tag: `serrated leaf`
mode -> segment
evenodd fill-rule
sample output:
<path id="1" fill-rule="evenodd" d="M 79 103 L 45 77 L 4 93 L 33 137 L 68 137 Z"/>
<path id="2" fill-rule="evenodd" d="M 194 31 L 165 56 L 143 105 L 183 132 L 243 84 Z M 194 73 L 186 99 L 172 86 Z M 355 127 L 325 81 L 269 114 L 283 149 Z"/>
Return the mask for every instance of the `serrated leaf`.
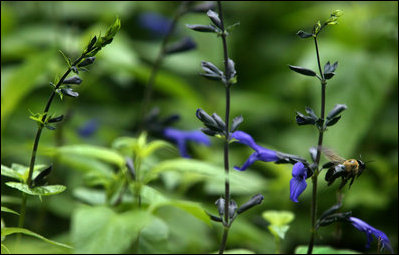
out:
<path id="1" fill-rule="evenodd" d="M 21 215 L 19 213 L 13 210 L 6 207 L 1 206 L 1 211 L 4 212 L 10 213 L 18 215 Z"/>
<path id="2" fill-rule="evenodd" d="M 62 185 L 50 185 L 37 187 L 31 188 L 26 184 L 19 183 L 15 182 L 6 182 L 5 184 L 10 187 L 13 188 L 17 189 L 27 194 L 37 196 L 45 196 L 58 194 L 62 192 L 66 189 L 66 187 Z"/>
<path id="3" fill-rule="evenodd" d="M 4 227 L 3 229 L 2 227 L 1 233 L 2 237 L 17 233 L 19 233 L 35 237 L 53 245 L 61 246 L 62 247 L 72 249 L 72 247 L 68 245 L 53 241 L 42 236 L 27 229 L 14 227 Z"/>

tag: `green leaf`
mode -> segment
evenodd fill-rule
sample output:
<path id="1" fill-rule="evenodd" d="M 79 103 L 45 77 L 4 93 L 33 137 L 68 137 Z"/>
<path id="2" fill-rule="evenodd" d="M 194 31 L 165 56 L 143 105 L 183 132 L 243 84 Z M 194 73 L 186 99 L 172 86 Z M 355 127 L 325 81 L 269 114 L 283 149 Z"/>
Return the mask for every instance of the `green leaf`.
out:
<path id="1" fill-rule="evenodd" d="M 295 216 L 292 212 L 288 211 L 279 211 L 270 210 L 263 212 L 262 217 L 273 225 L 280 226 L 286 225 L 290 223 L 295 217 Z"/>
<path id="2" fill-rule="evenodd" d="M 83 145 L 71 145 L 54 148 L 55 152 L 61 155 L 79 155 L 85 157 L 95 158 L 110 163 L 114 164 L 120 167 L 124 166 L 125 162 L 123 156 L 111 149 L 104 147 L 89 145 L 81 144 Z"/>
<path id="3" fill-rule="evenodd" d="M 48 243 L 66 248 L 72 249 L 72 247 L 68 245 L 53 241 L 42 236 L 29 230 L 23 228 L 11 227 L 4 227 L 3 229 L 2 227 L 1 233 L 2 237 L 17 233 L 19 233 L 35 237 L 40 239 Z"/>
<path id="4" fill-rule="evenodd" d="M 69 68 L 70 67 L 72 66 L 72 62 L 71 62 L 70 58 L 68 58 L 60 49 L 59 51 L 63 57 L 66 62 Z"/>
<path id="5" fill-rule="evenodd" d="M 346 250 L 336 249 L 329 246 L 315 246 L 314 245 L 312 254 L 359 254 L 361 253 L 351 250 Z M 307 254 L 308 246 L 306 245 L 300 245 L 302 246 L 298 246 L 295 250 L 295 254 Z"/>
<path id="6" fill-rule="evenodd" d="M 282 239 L 286 238 L 285 237 L 286 232 L 289 230 L 289 226 L 287 225 L 279 226 L 273 225 L 269 225 L 268 228 L 271 233 L 276 237 L 278 237 Z"/>
<path id="7" fill-rule="evenodd" d="M 17 215 L 21 215 L 19 213 L 13 210 L 6 207 L 1 206 L 1 211 L 4 212 L 12 213 Z"/>
<path id="8" fill-rule="evenodd" d="M 170 149 L 175 150 L 175 147 L 171 144 L 168 142 L 161 140 L 151 141 L 143 150 L 142 149 L 141 156 L 144 158 L 150 155 L 157 150 L 165 148 L 166 150 L 166 148 Z"/>
<path id="9" fill-rule="evenodd" d="M 11 254 L 10 250 L 2 243 L 1 244 L 1 254 Z"/>
<path id="10" fill-rule="evenodd" d="M 62 185 L 54 185 L 42 186 L 31 188 L 26 184 L 19 183 L 15 182 L 6 182 L 5 184 L 10 187 L 17 189 L 25 193 L 30 195 L 41 196 L 45 196 L 58 194 L 62 192 L 66 189 L 66 187 Z"/>
<path id="11" fill-rule="evenodd" d="M 210 218 L 202 208 L 199 203 L 191 202 L 192 201 L 174 200 L 168 200 L 170 201 L 165 201 L 156 203 L 152 203 L 150 207 L 149 206 L 149 211 L 153 211 L 163 206 L 173 206 L 181 209 L 191 214 L 195 217 L 201 220 L 210 226 L 211 224 Z"/>
<path id="12" fill-rule="evenodd" d="M 106 207 L 81 207 L 76 210 L 72 216 L 72 228 L 71 233 L 76 253 L 101 253 L 105 254 L 110 253 L 123 253 L 129 248 L 136 239 L 139 232 L 152 221 L 153 217 L 149 212 L 140 210 L 130 211 L 119 214 L 115 212 L 111 209 Z"/>
<path id="13" fill-rule="evenodd" d="M 3 165 L 1 165 L 1 174 L 2 176 L 6 176 L 11 178 L 16 179 L 20 181 L 24 181 L 23 176 L 23 175 L 12 169 Z"/>

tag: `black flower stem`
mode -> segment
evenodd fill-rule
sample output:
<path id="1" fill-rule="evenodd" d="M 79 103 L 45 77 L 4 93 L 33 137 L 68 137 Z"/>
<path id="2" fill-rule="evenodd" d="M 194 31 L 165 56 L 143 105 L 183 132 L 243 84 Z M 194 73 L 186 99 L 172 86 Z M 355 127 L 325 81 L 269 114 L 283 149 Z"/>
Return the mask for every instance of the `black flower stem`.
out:
<path id="1" fill-rule="evenodd" d="M 37 152 L 40 139 L 41 133 L 43 129 L 44 125 L 40 124 L 37 131 L 33 146 L 30 163 L 29 169 L 29 173 L 27 181 L 27 185 L 28 185 L 30 189 L 32 186 L 32 178 L 36 157 Z M 42 122 L 44 122 L 46 118 L 52 102 L 56 93 L 56 91 L 62 84 L 65 79 L 72 70 L 70 66 L 58 82 L 52 92 L 48 100 L 44 110 L 44 114 L 42 118 Z M 19 220 L 18 225 L 18 227 L 23 228 L 26 210 L 27 194 L 23 193 Z M 72 65 L 72 66 L 76 66 L 85 56 L 85 54 L 82 54 Z"/>
<path id="2" fill-rule="evenodd" d="M 165 55 L 166 46 L 171 36 L 175 30 L 177 22 L 180 18 L 186 11 L 187 1 L 183 1 L 180 5 L 178 10 L 175 15 L 173 19 L 170 27 L 167 34 L 165 36 L 162 41 L 160 50 L 152 68 L 150 76 L 144 94 L 144 98 L 142 104 L 140 116 L 140 120 L 139 133 L 144 129 L 144 122 L 145 116 L 148 110 L 148 108 L 152 98 L 153 86 L 156 77 L 164 59 Z"/>
<path id="3" fill-rule="evenodd" d="M 312 178 L 313 189 L 312 190 L 311 215 L 311 220 L 312 224 L 311 231 L 311 235 L 310 239 L 307 253 L 310 254 L 312 253 L 314 243 L 314 239 L 316 235 L 317 230 L 315 226 L 316 225 L 317 205 L 317 180 L 319 173 L 319 165 L 321 154 L 321 150 L 323 142 L 323 137 L 324 131 L 321 127 L 319 130 L 319 134 L 316 159 L 315 163 L 316 165 Z M 324 124 L 325 108 L 325 96 L 326 84 L 327 84 L 322 71 L 320 59 L 319 54 L 317 39 L 318 38 L 314 37 L 318 65 L 321 78 L 321 112 L 320 116 Z"/>
<path id="4" fill-rule="evenodd" d="M 228 232 L 231 224 L 229 224 L 229 214 L 230 194 L 229 171 L 229 142 L 230 138 L 229 129 L 230 102 L 230 85 L 228 80 L 224 79 L 225 86 L 226 90 L 226 99 L 225 122 L 226 126 L 225 127 L 225 133 L 224 156 L 225 180 L 225 190 L 224 223 L 224 231 L 219 251 L 219 254 L 223 254 L 226 247 Z M 218 7 L 219 16 L 221 23 L 221 28 L 223 32 L 221 35 L 224 55 L 225 77 L 229 77 L 228 59 L 228 54 L 226 38 L 227 35 L 224 28 L 224 21 L 223 17 L 221 1 L 217 1 Z"/>

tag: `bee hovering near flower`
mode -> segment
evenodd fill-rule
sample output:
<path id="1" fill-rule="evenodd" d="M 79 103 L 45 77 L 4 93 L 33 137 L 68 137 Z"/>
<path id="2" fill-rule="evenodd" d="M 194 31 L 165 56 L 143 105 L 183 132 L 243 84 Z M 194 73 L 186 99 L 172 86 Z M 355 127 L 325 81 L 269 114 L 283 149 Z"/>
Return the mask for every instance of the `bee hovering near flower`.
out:
<path id="1" fill-rule="evenodd" d="M 325 176 L 325 180 L 328 182 L 328 186 L 332 184 L 338 177 L 342 177 L 342 181 L 339 187 L 341 190 L 350 178 L 351 180 L 349 187 L 353 184 L 355 177 L 359 177 L 362 173 L 366 167 L 366 164 L 362 160 L 352 159 L 345 159 L 338 155 L 330 149 L 322 147 L 322 150 L 326 157 L 326 158 L 331 161 L 323 165 L 323 168 L 329 168 Z"/>

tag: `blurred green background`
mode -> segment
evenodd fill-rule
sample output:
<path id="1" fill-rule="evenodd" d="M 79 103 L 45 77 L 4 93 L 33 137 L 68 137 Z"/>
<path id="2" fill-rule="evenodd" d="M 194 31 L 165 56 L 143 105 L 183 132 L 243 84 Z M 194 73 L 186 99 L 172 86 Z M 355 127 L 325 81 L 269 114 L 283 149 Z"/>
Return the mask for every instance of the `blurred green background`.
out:
<path id="1" fill-rule="evenodd" d="M 351 210 L 354 215 L 386 233 L 397 252 L 398 223 L 398 2 L 243 2 L 223 2 L 225 22 L 229 24 L 240 22 L 228 38 L 229 55 L 236 63 L 238 83 L 231 89 L 231 116 L 243 115 L 244 121 L 240 129 L 252 135 L 256 141 L 266 147 L 309 158 L 308 149 L 317 143 L 317 130 L 309 126 L 296 126 L 295 111 L 303 112 L 307 105 L 320 112 L 320 85 L 317 80 L 289 71 L 288 64 L 317 69 L 313 40 L 303 40 L 295 35 L 298 30 L 310 31 L 316 21 L 325 21 L 333 10 L 340 9 L 344 12 L 337 25 L 328 27 L 319 35 L 319 47 L 322 63 L 339 61 L 336 75 L 328 82 L 326 108 L 327 112 L 337 103 L 346 104 L 348 108 L 337 125 L 331 127 L 325 135 L 324 145 L 333 149 L 345 158 L 361 158 L 365 161 L 371 160 L 366 170 L 350 189 L 345 188 L 343 211 Z M 13 162 L 28 165 L 36 126 L 29 118 L 29 109 L 34 112 L 41 111 L 51 91 L 48 83 L 65 70 L 65 65 L 59 49 L 75 59 L 91 37 L 106 28 L 118 15 L 123 26 L 113 43 L 99 53 L 89 73 L 80 74 L 84 81 L 79 89 L 80 97 L 76 99 L 66 98 L 61 104 L 58 98 L 51 108 L 53 112 L 69 114 L 70 118 L 59 131 L 43 133 L 37 163 L 50 163 L 51 159 L 42 154 L 45 148 L 57 144 L 91 144 L 109 147 L 113 140 L 120 136 L 136 136 L 133 129 L 140 113 L 141 102 L 151 66 L 159 50 L 161 39 L 139 25 L 138 18 L 142 13 L 153 12 L 171 19 L 180 2 L 55 2 L 15 2 L 1 1 L 1 163 L 8 166 Z M 224 116 L 224 89 L 221 84 L 199 77 L 200 61 L 210 61 L 221 68 L 223 64 L 221 39 L 209 33 L 197 33 L 186 28 L 184 24 L 210 24 L 206 14 L 190 13 L 180 19 L 173 40 L 190 35 L 197 43 L 196 50 L 167 57 L 157 78 L 152 106 L 160 107 L 162 116 L 177 113 L 181 115 L 181 121 L 174 126 L 183 129 L 196 129 L 202 125 L 194 116 L 197 107 Z M 228 242 L 228 249 L 244 248 L 259 253 L 274 253 L 273 236 L 267 230 L 267 222 L 260 216 L 264 210 L 288 210 L 295 213 L 295 218 L 282 244 L 282 252 L 293 253 L 296 246 L 307 244 L 309 238 L 311 186 L 300 196 L 300 204 L 289 201 L 289 181 L 291 177 L 291 166 L 257 162 L 242 174 L 254 181 L 254 188 L 246 187 L 236 192 L 232 189 L 233 198 L 241 203 L 259 191 L 265 196 L 263 204 L 241 216 L 232 227 Z M 29 228 L 50 237 L 69 240 L 70 217 L 78 203 L 70 194 L 82 174 L 61 163 L 52 180 L 69 188 L 65 194 L 44 199 L 42 204 L 32 198 L 27 223 Z M 170 227 L 166 246 L 160 245 L 146 252 L 185 252 L 192 253 L 216 251 L 221 237 L 220 226 L 216 224 L 211 228 L 197 219 L 174 208 L 165 208 L 157 213 Z M 153 186 L 170 194 L 201 203 L 216 213 L 213 203 L 223 191 L 223 183 L 195 182 L 169 173 Z M 316 243 L 365 252 L 375 252 L 376 241 L 370 250 L 365 251 L 366 236 L 346 223 L 340 241 L 334 238 L 335 225 L 321 229 Z M 190 146 L 193 157 L 222 167 L 222 143 L 213 137 L 211 147 Z M 323 173 L 319 179 L 319 214 L 334 203 L 337 184 L 327 188 Z M 231 165 L 241 165 L 253 151 L 242 145 L 231 144 Z M 32 252 L 46 253 L 57 252 L 55 248 L 32 240 L 21 249 Z M 77 131 L 91 120 L 95 120 L 99 129 L 89 137 L 81 137 Z M 2 177 L 2 200 L 11 203 L 10 208 L 20 210 L 8 196 L 21 196 L 5 186 Z M 16 216 L 2 215 L 6 225 L 15 226 L 17 222 Z"/>

